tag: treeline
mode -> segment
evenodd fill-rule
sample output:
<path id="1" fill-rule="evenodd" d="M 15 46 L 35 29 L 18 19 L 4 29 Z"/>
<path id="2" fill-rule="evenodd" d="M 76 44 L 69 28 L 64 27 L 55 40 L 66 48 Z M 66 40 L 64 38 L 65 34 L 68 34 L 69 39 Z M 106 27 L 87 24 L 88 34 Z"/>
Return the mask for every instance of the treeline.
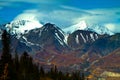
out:
<path id="1" fill-rule="evenodd" d="M 2 46 L 3 44 L 2 53 L 0 59 L 0 80 L 85 80 L 85 78 L 84 73 L 76 72 L 70 73 L 72 74 L 68 73 L 62 73 L 60 70 L 59 72 L 56 66 L 52 67 L 49 71 L 45 72 L 43 68 L 44 67 L 38 67 L 40 66 L 34 63 L 33 64 L 33 60 L 31 56 L 29 56 L 27 52 L 25 52 L 19 57 L 17 53 L 16 52 L 13 58 L 11 54 L 10 53 L 10 34 L 5 31 L 4 31 L 2 35 Z"/>

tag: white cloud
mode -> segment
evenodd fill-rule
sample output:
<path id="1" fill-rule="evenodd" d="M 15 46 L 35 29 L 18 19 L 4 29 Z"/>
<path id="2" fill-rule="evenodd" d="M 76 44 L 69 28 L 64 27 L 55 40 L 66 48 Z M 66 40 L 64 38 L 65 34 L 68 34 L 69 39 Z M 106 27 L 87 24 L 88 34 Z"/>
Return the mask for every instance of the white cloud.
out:
<path id="1" fill-rule="evenodd" d="M 120 26 L 119 22 L 120 18 L 120 14 L 117 13 L 120 13 L 120 8 L 111 8 L 109 9 L 101 9 L 87 10 L 87 12 L 89 12 L 93 15 L 89 15 L 85 14 L 84 15 L 77 18 L 74 18 L 73 22 L 74 24 L 77 23 L 75 24 L 79 23 L 79 21 L 85 20 L 87 22 L 88 26 L 92 25 L 93 24 L 100 24 L 105 26 L 109 29 L 114 32 L 120 32 L 120 28 L 119 24 Z"/>
<path id="2" fill-rule="evenodd" d="M 21 14 L 17 16 L 16 15 L 16 19 L 15 17 L 14 19 L 11 23 L 12 25 L 16 25 L 17 26 L 18 24 L 19 28 L 17 28 L 8 24 L 7 27 L 11 27 L 9 28 L 13 27 L 13 31 L 19 33 L 23 33 L 26 31 L 24 30 L 29 30 L 42 27 L 42 23 L 41 25 L 37 17 L 38 15 L 34 13 L 36 12 L 37 14 L 37 11 L 35 10 L 27 10 L 26 12 Z M 25 20 L 26 21 L 24 25 L 22 25 L 18 23 L 20 20 Z M 29 14 L 29 12 L 30 12 L 30 13 Z M 15 22 L 17 23 L 14 23 Z M 22 26 L 19 26 L 20 25 Z"/>
<path id="3" fill-rule="evenodd" d="M 62 5 L 59 7 L 69 10 L 79 11 L 83 10 L 75 7 L 74 7 L 63 5 Z"/>
<path id="4" fill-rule="evenodd" d="M 48 22 L 54 23 L 59 26 L 63 28 L 66 27 L 70 26 L 71 25 L 79 23 L 79 22 L 84 20 L 85 21 L 86 21 L 88 25 L 95 24 L 97 24 L 106 25 L 107 27 L 112 26 L 111 28 L 108 29 L 112 29 L 112 27 L 119 28 L 118 25 L 117 19 L 118 21 L 120 18 L 120 14 L 117 13 L 120 13 L 120 8 L 111 8 L 107 9 L 109 8 L 103 9 L 93 9 L 85 10 L 72 7 L 68 6 L 61 5 L 59 8 L 50 10 L 48 8 L 48 10 L 43 8 L 43 9 L 40 7 L 36 9 L 32 9 L 23 11 L 24 12 L 19 15 L 24 14 L 34 14 L 38 20 L 45 23 Z M 108 25 L 111 24 L 112 24 L 112 25 Z M 115 28 L 114 30 L 116 30 Z M 113 25 L 114 24 L 114 26 Z"/>
<path id="5" fill-rule="evenodd" d="M 41 13 L 37 10 L 35 9 L 31 9 L 33 10 L 28 10 L 22 11 L 24 12 L 20 14 L 13 19 L 16 20 L 23 20 L 21 19 L 28 20 L 40 20 L 39 16 L 40 17 L 43 17 L 45 15 Z"/>
<path id="6" fill-rule="evenodd" d="M 26 14 L 21 14 L 17 16 L 14 20 L 36 20 L 37 18 L 35 14 L 29 13 L 24 13 Z"/>
<path id="7" fill-rule="evenodd" d="M 29 15 L 30 18 L 32 18 L 34 14 L 34 16 L 36 16 L 37 19 L 39 19 L 39 21 L 41 21 L 46 23 L 46 22 L 51 22 L 57 24 L 58 26 L 67 26 L 67 25 L 72 25 L 72 20 L 73 20 L 73 18 L 78 17 L 78 15 L 83 15 L 77 12 L 76 13 L 72 11 L 69 11 L 69 10 L 63 10 L 61 9 L 61 10 L 53 10 L 53 11 L 48 11 L 48 12 L 45 11 L 44 10 L 39 10 L 39 9 L 37 10 L 37 9 L 32 9 L 32 10 L 25 10 L 25 11 L 23 11 L 24 12 L 18 15 L 17 18 L 18 19 L 18 16 L 19 16 L 19 18 L 23 19 L 23 17 L 20 16 L 19 15 L 22 15 L 23 16 L 23 15 L 31 14 L 31 15 Z M 28 16 L 27 17 L 28 18 Z M 25 17 L 26 17 L 26 16 Z M 31 17 L 30 17 L 31 16 Z M 16 18 L 15 19 L 16 19 Z"/>
<path id="8" fill-rule="evenodd" d="M 105 26 L 110 30 L 117 33 L 118 32 L 120 32 L 120 23 L 117 24 L 113 23 L 109 23 L 104 25 Z"/>
<path id="9" fill-rule="evenodd" d="M 6 6 L 14 7 L 19 6 L 20 10 L 22 7 L 21 8 L 22 4 L 22 3 L 19 4 L 19 2 L 32 3 L 34 6 L 35 7 L 29 6 L 25 6 L 29 8 L 25 8 L 26 10 L 22 11 L 24 12 L 20 14 L 14 19 L 34 19 L 38 20 L 42 22 L 50 22 L 54 23 L 59 26 L 63 28 L 63 27 L 67 27 L 72 25 L 75 24 L 79 23 L 81 21 L 86 21 L 88 25 L 95 24 L 97 24 L 106 25 L 107 27 L 110 26 L 114 27 L 118 29 L 119 27 L 118 28 L 118 23 L 120 20 L 120 8 L 111 8 L 95 9 L 89 9 L 87 10 L 74 7 L 70 6 L 67 6 L 63 4 L 60 4 L 63 2 L 64 4 L 64 1 L 70 1 L 68 0 L 4 0 L 0 2 L 0 9 L 1 9 Z M 17 2 L 15 5 L 14 2 Z M 114 30 L 116 30 L 115 28 Z"/>
<path id="10" fill-rule="evenodd" d="M 90 23 L 104 23 L 113 22 L 118 19 L 120 18 L 120 15 L 116 15 L 116 12 L 120 12 L 120 8 L 114 9 L 115 8 L 111 9 L 100 9 L 92 10 L 88 10 L 88 12 L 89 12 L 93 15 L 87 15 L 85 14 L 84 16 L 77 18 L 77 21 L 82 20 L 83 20 L 83 19 L 88 21 Z"/>

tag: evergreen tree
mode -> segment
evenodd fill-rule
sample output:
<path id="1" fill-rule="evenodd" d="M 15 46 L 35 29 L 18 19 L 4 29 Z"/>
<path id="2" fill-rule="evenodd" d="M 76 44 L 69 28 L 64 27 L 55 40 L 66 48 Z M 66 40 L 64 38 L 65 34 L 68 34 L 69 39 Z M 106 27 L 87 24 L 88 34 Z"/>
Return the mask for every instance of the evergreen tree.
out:
<path id="1" fill-rule="evenodd" d="M 20 74 L 20 80 L 28 80 L 28 76 L 27 78 L 28 74 L 28 69 L 29 65 L 28 67 L 28 61 L 29 57 L 27 53 L 28 52 L 24 52 L 20 58 L 20 71 L 19 76 Z"/>
<path id="2" fill-rule="evenodd" d="M 34 80 L 39 80 L 40 79 L 40 75 L 39 72 L 40 74 L 39 70 L 39 66 L 35 64 L 34 63 L 34 67 L 33 76 Z"/>
<path id="3" fill-rule="evenodd" d="M 17 80 L 19 80 L 19 67 L 20 69 L 19 62 L 19 58 L 17 52 L 15 52 L 14 61 L 14 68 L 16 75 Z"/>
<path id="4" fill-rule="evenodd" d="M 58 76 L 58 80 L 63 80 L 64 78 L 63 73 L 60 71 L 59 70 Z"/>
<path id="5" fill-rule="evenodd" d="M 45 73 L 43 67 L 41 65 L 40 70 L 40 76 L 43 77 L 45 76 Z"/>
<path id="6" fill-rule="evenodd" d="M 2 50 L 1 61 L 3 64 L 8 63 L 12 61 L 10 51 L 10 34 L 6 32 L 8 31 L 4 30 L 2 36 L 2 43 L 3 47 Z"/>
<path id="7" fill-rule="evenodd" d="M 83 72 L 81 74 L 81 80 L 85 80 L 85 76 Z"/>
<path id="8" fill-rule="evenodd" d="M 27 52 L 24 52 L 20 58 L 20 80 L 38 80 L 39 78 L 39 69 L 37 65 L 33 64 L 33 60 L 32 57 L 29 56 Z"/>
<path id="9" fill-rule="evenodd" d="M 2 44 L 3 48 L 2 49 L 2 53 L 0 63 L 0 78 L 5 72 L 4 71 L 8 72 L 7 73 L 7 77 L 6 75 L 7 79 L 6 77 L 5 80 L 16 80 L 16 76 L 13 68 L 14 66 L 13 67 L 13 62 L 12 57 L 10 53 L 10 34 L 6 32 L 8 31 L 4 30 L 2 36 Z M 6 66 L 7 64 L 7 68 Z"/>
<path id="10" fill-rule="evenodd" d="M 15 52 L 14 64 L 17 71 L 18 69 L 19 71 L 19 58 L 17 52 Z"/>
<path id="11" fill-rule="evenodd" d="M 55 67 L 52 67 L 49 73 L 49 77 L 53 79 L 54 80 L 58 80 L 59 74 L 57 67 L 58 66 L 53 66 Z"/>

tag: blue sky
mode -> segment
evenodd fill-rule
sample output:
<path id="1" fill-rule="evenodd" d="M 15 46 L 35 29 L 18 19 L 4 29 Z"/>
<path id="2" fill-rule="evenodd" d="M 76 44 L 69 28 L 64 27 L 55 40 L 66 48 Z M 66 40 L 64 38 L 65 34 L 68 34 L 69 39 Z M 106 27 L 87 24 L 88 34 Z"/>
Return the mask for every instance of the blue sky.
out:
<path id="1" fill-rule="evenodd" d="M 111 30 L 115 32 L 120 32 L 120 0 L 0 0 L 0 22 L 1 24 L 12 21 L 12 20 L 28 18 L 32 18 L 40 21 L 41 22 L 45 22 L 43 23 L 49 22 L 53 23 L 62 28 L 68 27 L 68 26 L 79 23 L 79 22 L 84 20 L 88 25 L 95 24 L 99 24 L 103 25 L 107 27 Z"/>

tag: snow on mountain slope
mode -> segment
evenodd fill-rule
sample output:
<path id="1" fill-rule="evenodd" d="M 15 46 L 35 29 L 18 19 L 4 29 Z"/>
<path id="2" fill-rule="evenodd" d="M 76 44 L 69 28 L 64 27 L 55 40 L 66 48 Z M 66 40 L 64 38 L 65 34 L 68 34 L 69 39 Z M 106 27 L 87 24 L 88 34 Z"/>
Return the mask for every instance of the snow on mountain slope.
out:
<path id="1" fill-rule="evenodd" d="M 41 44 L 39 45 L 43 44 L 44 45 L 49 43 L 50 44 L 54 45 L 54 44 L 58 46 L 58 45 L 62 46 L 66 46 L 67 44 L 66 37 L 63 31 L 54 24 L 48 23 L 44 25 L 43 26 L 43 27 L 30 30 L 28 33 L 24 34 L 24 36 L 27 40 L 28 41 L 35 44 Z"/>
<path id="2" fill-rule="evenodd" d="M 9 22 L 11 23 L 6 25 L 7 29 L 11 31 L 14 35 L 15 33 L 20 34 L 22 33 L 22 34 L 27 31 L 32 30 L 30 29 L 40 28 L 42 25 L 36 17 L 36 15 L 32 14 L 20 14 L 22 15 L 18 15 L 12 22 Z"/>
<path id="3" fill-rule="evenodd" d="M 37 21 L 31 20 L 32 21 L 28 20 L 16 20 L 14 21 L 13 21 L 9 24 L 6 25 L 6 28 L 10 30 L 10 32 L 11 30 L 13 34 L 18 33 L 16 34 L 23 33 L 32 29 L 37 28 L 39 28 L 43 25 L 41 24 Z"/>
<path id="4" fill-rule="evenodd" d="M 112 35 L 115 34 L 111 31 L 105 26 L 103 26 L 98 24 L 86 25 L 88 24 L 84 21 L 80 21 L 79 23 L 71 26 L 63 29 L 63 31 L 65 31 L 67 33 L 72 33 L 77 30 L 82 30 L 93 31 L 101 35 L 106 34 Z"/>
<path id="5" fill-rule="evenodd" d="M 81 21 L 77 24 L 76 24 L 62 30 L 68 33 L 71 33 L 77 30 L 83 30 L 87 28 L 86 22 L 85 21 Z"/>
<path id="6" fill-rule="evenodd" d="M 113 35 L 114 33 L 111 31 L 106 27 L 98 24 L 95 24 L 91 26 L 86 29 L 87 30 L 93 31 L 97 33 L 102 35 L 105 34 Z"/>

